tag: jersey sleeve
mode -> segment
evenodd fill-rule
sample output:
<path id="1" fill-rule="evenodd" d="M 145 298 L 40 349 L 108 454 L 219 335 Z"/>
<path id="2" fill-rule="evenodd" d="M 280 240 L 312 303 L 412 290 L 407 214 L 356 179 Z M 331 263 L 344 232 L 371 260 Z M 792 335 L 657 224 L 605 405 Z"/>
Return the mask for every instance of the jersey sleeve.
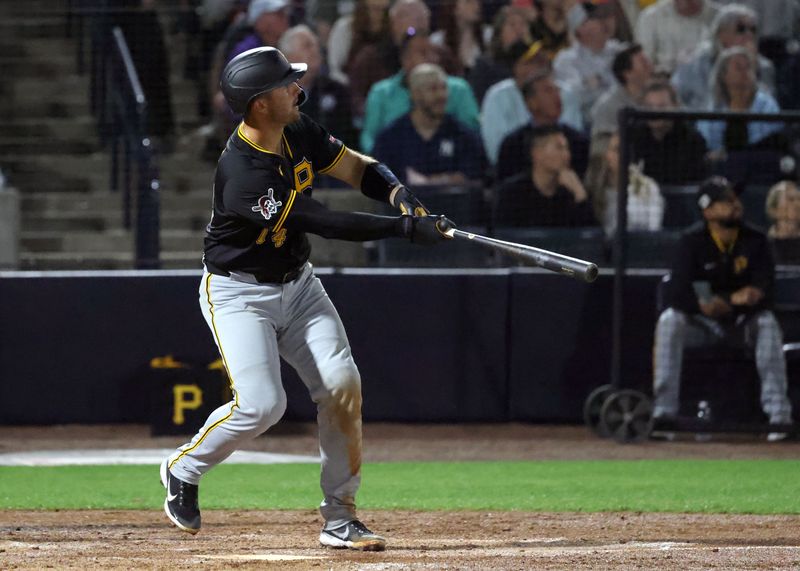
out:
<path id="1" fill-rule="evenodd" d="M 336 166 L 345 154 L 346 148 L 343 142 L 330 133 L 323 127 L 304 114 L 302 117 L 303 125 L 303 136 L 307 138 L 309 154 L 317 172 L 323 174 Z"/>
<path id="2" fill-rule="evenodd" d="M 223 203 L 226 210 L 257 225 L 278 230 L 290 213 L 297 194 L 279 174 L 265 171 L 257 176 L 250 175 L 246 177 L 233 177 L 225 185 L 223 192 Z"/>

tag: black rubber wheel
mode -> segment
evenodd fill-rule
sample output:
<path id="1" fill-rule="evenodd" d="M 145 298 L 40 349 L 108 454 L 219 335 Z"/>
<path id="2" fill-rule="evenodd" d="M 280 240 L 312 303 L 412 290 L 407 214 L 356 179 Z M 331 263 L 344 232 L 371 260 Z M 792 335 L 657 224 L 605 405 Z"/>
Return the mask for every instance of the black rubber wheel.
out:
<path id="1" fill-rule="evenodd" d="M 623 443 L 636 443 L 648 439 L 653 427 L 653 408 L 651 400 L 644 394 L 638 391 L 626 389 L 617 392 L 609 396 L 602 405 L 600 415 L 600 424 L 603 430 L 618 442 Z"/>
<path id="2" fill-rule="evenodd" d="M 585 401 L 583 408 L 583 418 L 586 425 L 593 433 L 602 438 L 610 436 L 601 426 L 600 417 L 602 407 L 605 401 L 616 389 L 611 384 L 605 384 L 594 389 L 588 396 Z"/>

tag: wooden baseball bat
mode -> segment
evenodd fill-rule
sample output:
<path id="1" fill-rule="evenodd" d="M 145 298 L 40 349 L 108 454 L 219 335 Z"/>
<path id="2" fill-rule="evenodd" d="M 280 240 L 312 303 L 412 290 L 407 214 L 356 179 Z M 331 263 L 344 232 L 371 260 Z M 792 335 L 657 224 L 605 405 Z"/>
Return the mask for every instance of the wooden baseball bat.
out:
<path id="1" fill-rule="evenodd" d="M 521 244 L 492 238 L 451 228 L 444 232 L 453 238 L 466 240 L 476 243 L 486 248 L 511 256 L 524 262 L 551 271 L 590 283 L 596 279 L 598 274 L 598 268 L 596 264 L 586 261 L 566 256 L 558 253 Z"/>

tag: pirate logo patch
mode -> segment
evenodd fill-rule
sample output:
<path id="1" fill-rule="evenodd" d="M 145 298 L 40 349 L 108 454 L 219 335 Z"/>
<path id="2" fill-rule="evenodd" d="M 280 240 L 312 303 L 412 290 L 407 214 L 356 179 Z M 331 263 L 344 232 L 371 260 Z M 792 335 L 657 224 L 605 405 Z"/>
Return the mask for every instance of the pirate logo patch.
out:
<path id="1" fill-rule="evenodd" d="M 274 189 L 269 188 L 266 195 L 263 196 L 258 199 L 258 204 L 250 209 L 254 212 L 260 212 L 263 217 L 268 220 L 275 214 L 277 213 L 279 207 L 282 206 L 282 202 L 274 200 Z"/>

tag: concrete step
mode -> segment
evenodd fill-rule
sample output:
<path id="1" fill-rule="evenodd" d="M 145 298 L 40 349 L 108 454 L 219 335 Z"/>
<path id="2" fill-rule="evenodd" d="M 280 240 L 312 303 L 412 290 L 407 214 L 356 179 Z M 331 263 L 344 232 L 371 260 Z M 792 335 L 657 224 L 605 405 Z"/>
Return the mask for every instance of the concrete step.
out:
<path id="1" fill-rule="evenodd" d="M 6 18 L 0 18 L 0 37 L 8 39 L 25 40 L 64 37 L 66 33 L 66 12 L 49 10 L 42 15 L 38 16 L 13 16 Z M 27 0 L 20 2 L 6 1 L 0 2 L 0 5 L 13 4 L 27 4 Z"/>
<path id="2" fill-rule="evenodd" d="M 22 195 L 22 212 L 90 212 L 94 210 L 113 210 L 122 206 L 122 194 L 108 191 L 100 191 L 87 193 L 28 193 Z M 202 213 L 209 216 L 211 205 L 211 191 L 203 190 L 184 194 L 162 191 L 159 197 L 162 212 L 190 212 L 196 215 Z"/>
<path id="3" fill-rule="evenodd" d="M 44 119 L 40 117 L 11 117 L 0 121 L 0 137 L 7 135 L 12 135 L 16 137 L 45 139 L 50 138 L 64 140 L 69 139 L 89 141 L 97 139 L 96 119 L 88 114 L 66 118 L 58 118 Z"/>
<path id="4" fill-rule="evenodd" d="M 20 270 L 90 270 L 113 269 L 133 269 L 135 265 L 133 252 L 70 252 L 42 253 L 20 252 Z M 201 253 L 196 251 L 187 251 L 185 252 L 163 252 L 160 258 L 162 269 L 202 269 Z"/>
<path id="5" fill-rule="evenodd" d="M 21 225 L 22 231 L 27 233 L 36 232 L 102 232 L 114 228 L 122 228 L 121 212 L 106 211 L 101 213 L 95 212 L 90 213 L 58 212 L 39 212 L 35 214 L 23 214 Z"/>
<path id="6" fill-rule="evenodd" d="M 25 251 L 33 253 L 38 252 L 128 252 L 134 248 L 134 236 L 132 232 L 121 229 L 116 229 L 100 233 L 82 231 L 66 232 L 45 231 L 41 232 L 21 232 L 21 248 Z M 204 232 L 168 229 L 161 231 L 160 236 L 161 247 L 163 252 L 186 251 L 202 252 Z"/>
<path id="7" fill-rule="evenodd" d="M 43 77 L 39 76 L 14 78 L 13 87 L 13 93 L 17 101 L 32 100 L 40 102 L 59 101 L 88 101 L 89 93 L 89 78 L 77 75 L 71 67 L 57 70 L 53 75 Z"/>
<path id="8" fill-rule="evenodd" d="M 6 1 L 0 2 L 0 15 L 4 18 L 24 18 L 39 17 L 43 15 L 56 16 L 65 16 L 67 8 L 67 2 L 64 0 L 23 0 L 21 1 Z"/>
<path id="9" fill-rule="evenodd" d="M 32 57 L 28 55 L 16 56 L 10 56 L 4 53 L 0 58 L 0 66 L 7 77 L 15 80 L 33 78 L 39 78 L 43 81 L 48 77 L 56 77 L 66 72 L 75 73 L 76 63 L 75 55 L 68 56 L 62 53 L 51 57 L 39 56 Z"/>
<path id="10" fill-rule="evenodd" d="M 19 155 L 29 155 L 40 156 L 44 154 L 85 155 L 100 151 L 98 140 L 77 137 L 61 138 L 49 137 L 42 137 L 34 135 L 20 136 L 13 134 L 0 134 L 0 156 Z"/>
<path id="11" fill-rule="evenodd" d="M 110 174 L 109 157 L 104 153 L 71 155 L 63 153 L 49 155 L 25 154 L 7 155 L 3 157 L 3 168 L 11 181 L 23 194 L 42 192 L 70 192 L 84 193 L 89 191 L 110 188 Z"/>
<path id="12" fill-rule="evenodd" d="M 90 113 L 88 88 L 83 95 L 74 95 L 67 96 L 63 99 L 59 99 L 57 94 L 49 95 L 39 98 L 26 97 L 21 99 L 10 97 L 11 105 L 5 109 L 0 109 L 0 119 L 6 120 L 13 117 L 42 118 L 68 118 L 78 116 L 84 116 Z"/>

